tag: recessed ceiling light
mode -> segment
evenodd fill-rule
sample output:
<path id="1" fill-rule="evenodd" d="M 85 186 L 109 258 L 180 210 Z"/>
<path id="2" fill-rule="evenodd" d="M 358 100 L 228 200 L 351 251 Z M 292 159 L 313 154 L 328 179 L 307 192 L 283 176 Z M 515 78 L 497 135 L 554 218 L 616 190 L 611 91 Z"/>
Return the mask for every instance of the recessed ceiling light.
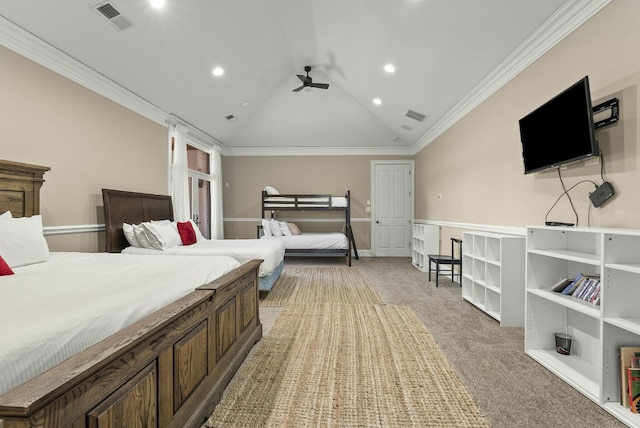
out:
<path id="1" fill-rule="evenodd" d="M 371 101 L 376 105 L 381 105 L 382 103 L 381 99 L 379 98 L 375 98 Z"/>
<path id="2" fill-rule="evenodd" d="M 220 67 L 215 67 L 212 72 L 214 76 L 218 77 L 224 74 L 224 69 Z"/>
<path id="3" fill-rule="evenodd" d="M 246 107 L 250 105 L 250 102 L 248 101 L 246 101 L 242 103 L 241 104 L 242 107 Z"/>
<path id="4" fill-rule="evenodd" d="M 152 6 L 156 8 L 161 8 L 165 6 L 165 0 L 149 0 L 151 5 Z"/>
<path id="5" fill-rule="evenodd" d="M 394 65 L 392 64 L 387 64 L 384 66 L 384 70 L 388 73 L 394 73 L 395 71 L 396 70 Z"/>

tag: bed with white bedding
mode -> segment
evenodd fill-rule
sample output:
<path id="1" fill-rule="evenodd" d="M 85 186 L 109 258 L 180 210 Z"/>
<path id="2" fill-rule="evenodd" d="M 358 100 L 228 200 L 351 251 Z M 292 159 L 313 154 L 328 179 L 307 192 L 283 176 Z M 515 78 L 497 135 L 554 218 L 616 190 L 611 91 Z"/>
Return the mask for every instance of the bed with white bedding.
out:
<path id="1" fill-rule="evenodd" d="M 307 256 L 342 256 L 346 258 L 347 264 L 351 266 L 352 251 L 357 260 L 358 255 L 352 228 L 350 215 L 351 195 L 350 191 L 338 196 L 327 194 L 282 194 L 272 186 L 266 186 L 261 193 L 262 218 L 261 223 L 258 227 L 258 237 L 265 240 L 277 240 L 284 244 L 286 255 Z M 293 211 L 325 211 L 338 212 L 345 217 L 344 232 L 314 233 L 301 233 L 296 225 L 275 218 L 278 212 L 290 212 Z"/>
<path id="2" fill-rule="evenodd" d="M 275 241 L 264 242 L 258 239 L 231 239 L 209 240 L 203 237 L 194 223 L 190 222 L 197 238 L 192 243 L 183 242 L 177 230 L 178 222 L 173 221 L 173 210 L 171 196 L 106 189 L 102 189 L 103 195 L 107 252 L 121 252 L 129 254 L 196 255 L 227 255 L 235 258 L 241 262 L 254 259 L 263 260 L 259 270 L 259 289 L 265 291 L 271 290 L 283 270 L 285 249 L 282 243 Z M 144 237 L 151 237 L 151 241 L 145 242 Z M 128 229 L 135 229 L 134 237 Z M 138 232 L 143 228 L 143 236 Z M 166 227 L 168 223 L 172 228 Z"/>
<path id="3" fill-rule="evenodd" d="M 259 289 L 263 291 L 269 291 L 283 270 L 284 262 L 285 246 L 283 242 L 276 240 L 244 239 L 232 240 L 215 240 L 203 239 L 189 246 L 175 246 L 162 250 L 129 246 L 122 250 L 122 254 L 149 255 L 226 255 L 232 257 L 240 262 L 244 262 L 254 259 L 262 259 L 259 269 Z"/>
<path id="4" fill-rule="evenodd" d="M 231 257 L 221 256 L 195 257 L 179 256 L 168 259 L 160 256 L 142 257 L 103 253 L 51 253 L 48 261 L 14 268 L 15 275 L 3 277 L 0 288 L 0 321 L 3 331 L 0 337 L 0 394 L 40 374 L 61 362 L 186 295 L 201 285 L 206 284 L 239 267 L 240 263 Z"/>
<path id="5" fill-rule="evenodd" d="M 141 426 L 199 426 L 221 398 L 224 389 L 252 347 L 262 336 L 258 300 L 258 259 L 243 264 L 228 257 L 155 257 L 115 254 L 50 253 L 42 231 L 42 219 L 39 215 L 40 191 L 48 167 L 0 160 L 0 323 L 0 428 L 15 428 L 66 426 L 123 426 L 124 421 L 135 421 Z"/>
<path id="6" fill-rule="evenodd" d="M 337 250 L 346 251 L 349 247 L 349 243 L 345 234 L 341 233 L 305 233 L 298 235 L 283 235 L 278 237 L 272 236 L 264 236 L 261 240 L 270 242 L 274 241 L 282 243 L 287 250 L 291 253 L 298 250 Z"/>

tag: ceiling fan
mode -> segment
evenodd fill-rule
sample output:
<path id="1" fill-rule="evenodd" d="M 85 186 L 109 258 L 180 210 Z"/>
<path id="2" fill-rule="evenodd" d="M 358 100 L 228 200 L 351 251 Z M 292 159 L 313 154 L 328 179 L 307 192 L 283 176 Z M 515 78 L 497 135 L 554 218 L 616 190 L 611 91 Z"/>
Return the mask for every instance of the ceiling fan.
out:
<path id="1" fill-rule="evenodd" d="M 315 88 L 328 89 L 329 84 L 323 83 L 313 83 L 313 79 L 308 75 L 311 70 L 311 66 L 305 66 L 304 69 L 306 73 L 306 76 L 300 75 L 298 73 L 297 77 L 302 81 L 303 85 L 293 90 L 293 92 L 297 92 L 301 90 L 306 87 L 311 87 Z"/>

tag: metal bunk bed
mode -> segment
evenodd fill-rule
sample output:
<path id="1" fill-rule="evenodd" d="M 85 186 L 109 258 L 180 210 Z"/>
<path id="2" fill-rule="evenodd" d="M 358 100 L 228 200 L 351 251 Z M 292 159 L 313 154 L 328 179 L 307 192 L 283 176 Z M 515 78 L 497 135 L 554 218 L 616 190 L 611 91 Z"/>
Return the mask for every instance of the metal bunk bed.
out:
<path id="1" fill-rule="evenodd" d="M 263 189 L 261 199 L 261 215 L 263 219 L 274 218 L 277 212 L 288 211 L 343 211 L 345 214 L 345 233 L 348 243 L 348 249 L 289 249 L 285 247 L 285 255 L 305 255 L 328 256 L 344 255 L 347 259 L 348 266 L 351 266 L 352 260 L 352 251 L 354 259 L 359 260 L 357 249 L 351 224 L 350 207 L 350 190 L 343 196 L 336 196 L 328 194 L 270 194 Z M 262 236 L 262 226 L 258 224 L 258 237 Z"/>

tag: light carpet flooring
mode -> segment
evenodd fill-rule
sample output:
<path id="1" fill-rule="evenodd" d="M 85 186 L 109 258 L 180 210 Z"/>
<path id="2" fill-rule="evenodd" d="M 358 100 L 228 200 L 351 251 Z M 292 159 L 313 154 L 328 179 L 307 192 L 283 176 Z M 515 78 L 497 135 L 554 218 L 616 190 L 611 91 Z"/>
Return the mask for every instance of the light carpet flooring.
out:
<path id="1" fill-rule="evenodd" d="M 366 275 L 386 304 L 406 306 L 411 309 L 433 337 L 449 363 L 457 373 L 489 422 L 494 428 L 533 427 L 584 427 L 603 428 L 624 426 L 594 403 L 524 354 L 524 332 L 522 328 L 502 328 L 495 320 L 462 299 L 459 285 L 441 276 L 439 288 L 427 281 L 427 274 L 418 270 L 405 258 L 362 258 L 353 261 L 353 265 Z M 286 258 L 285 269 L 300 266 L 344 266 L 344 260 L 336 258 Z M 283 309 L 275 306 L 261 306 L 260 313 L 266 339 Z M 248 360 L 268 341 L 263 339 L 253 348 Z"/>

